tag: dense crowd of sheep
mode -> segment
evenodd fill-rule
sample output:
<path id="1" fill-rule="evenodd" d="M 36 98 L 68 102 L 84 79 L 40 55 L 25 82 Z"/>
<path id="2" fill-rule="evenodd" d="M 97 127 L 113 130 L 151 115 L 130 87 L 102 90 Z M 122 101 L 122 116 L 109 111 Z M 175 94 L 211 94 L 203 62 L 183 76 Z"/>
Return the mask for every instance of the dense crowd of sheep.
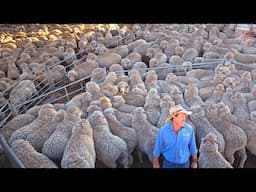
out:
<path id="1" fill-rule="evenodd" d="M 135 166 L 134 157 L 142 164 L 143 156 L 151 163 L 156 134 L 168 116 L 170 107 L 180 104 L 185 108 L 194 112 L 187 120 L 195 130 L 196 140 L 199 151 L 199 168 L 233 168 L 235 160 L 239 162 L 237 167 L 244 167 L 247 159 L 247 149 L 251 154 L 256 155 L 256 129 L 254 125 L 256 118 L 256 39 L 243 32 L 237 32 L 223 24 L 166 24 L 98 25 L 92 30 L 87 30 L 86 25 L 28 25 L 19 31 L 7 27 L 1 32 L 0 63 L 0 87 L 1 103 L 8 99 L 11 105 L 21 104 L 33 95 L 39 95 L 37 84 L 41 82 L 57 82 L 66 77 L 69 83 L 85 77 L 90 77 L 83 91 L 64 103 L 49 103 L 33 106 L 23 114 L 19 114 L 10 120 L 0 129 L 11 148 L 27 168 L 96 168 L 99 161 L 109 168 L 122 167 L 126 168 Z M 224 59 L 215 65 L 204 64 L 210 59 Z M 250 68 L 234 64 L 234 61 L 246 63 Z M 5 155 L 0 151 L 0 160 Z"/>

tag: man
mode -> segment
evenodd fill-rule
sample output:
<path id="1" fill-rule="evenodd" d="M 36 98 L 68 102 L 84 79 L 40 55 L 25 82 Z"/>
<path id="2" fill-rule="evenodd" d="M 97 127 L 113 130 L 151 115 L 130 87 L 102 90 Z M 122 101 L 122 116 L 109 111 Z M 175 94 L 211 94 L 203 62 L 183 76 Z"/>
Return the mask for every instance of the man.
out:
<path id="1" fill-rule="evenodd" d="M 160 168 L 159 158 L 162 153 L 164 158 L 163 163 L 163 168 L 198 168 L 197 160 L 197 156 L 198 150 L 196 146 L 195 136 L 193 128 L 185 122 L 188 114 L 189 115 L 193 112 L 185 110 L 181 105 L 176 105 L 169 110 L 170 116 L 166 120 L 166 124 L 161 127 L 157 135 L 154 149 L 153 154 L 153 168 Z"/>

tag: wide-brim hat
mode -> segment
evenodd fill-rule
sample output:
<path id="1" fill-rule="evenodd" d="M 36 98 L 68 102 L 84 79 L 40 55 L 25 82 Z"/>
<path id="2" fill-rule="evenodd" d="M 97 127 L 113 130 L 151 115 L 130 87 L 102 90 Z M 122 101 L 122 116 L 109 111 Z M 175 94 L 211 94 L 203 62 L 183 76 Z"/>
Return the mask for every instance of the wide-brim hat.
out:
<path id="1" fill-rule="evenodd" d="M 164 121 L 167 122 L 168 122 L 172 120 L 173 116 L 174 116 L 179 113 L 184 113 L 188 115 L 191 115 L 192 113 L 192 111 L 188 111 L 185 109 L 179 104 L 177 105 L 176 105 L 171 108 L 170 107 L 169 114 L 170 114 L 169 117 Z"/>

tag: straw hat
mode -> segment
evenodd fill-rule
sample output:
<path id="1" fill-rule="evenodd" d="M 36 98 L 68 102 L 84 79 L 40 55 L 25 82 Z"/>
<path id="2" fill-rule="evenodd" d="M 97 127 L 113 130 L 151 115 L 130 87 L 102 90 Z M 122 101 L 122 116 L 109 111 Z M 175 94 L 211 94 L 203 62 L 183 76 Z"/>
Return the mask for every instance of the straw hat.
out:
<path id="1" fill-rule="evenodd" d="M 170 116 L 164 121 L 167 122 L 171 121 L 171 120 L 173 117 L 174 116 L 179 113 L 184 113 L 188 115 L 192 114 L 192 111 L 188 111 L 185 109 L 179 104 L 177 105 L 173 106 L 175 107 L 170 108 L 169 112 Z"/>

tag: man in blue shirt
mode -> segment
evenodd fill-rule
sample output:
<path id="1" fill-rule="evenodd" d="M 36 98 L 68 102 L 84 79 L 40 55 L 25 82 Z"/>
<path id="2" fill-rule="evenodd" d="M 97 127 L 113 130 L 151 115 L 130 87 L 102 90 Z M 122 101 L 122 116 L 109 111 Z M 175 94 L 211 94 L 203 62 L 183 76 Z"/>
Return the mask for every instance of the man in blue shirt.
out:
<path id="1" fill-rule="evenodd" d="M 160 168 L 159 158 L 162 153 L 164 159 L 163 164 L 163 168 L 198 168 L 197 160 L 197 156 L 198 150 L 196 146 L 195 136 L 193 128 L 188 124 L 186 122 L 187 115 L 189 115 L 193 112 L 187 111 L 180 105 L 176 105 L 169 110 L 170 116 L 166 120 L 166 124 L 161 127 L 156 137 L 155 145 L 153 153 L 153 168 Z M 191 162 L 189 161 L 191 157 Z"/>

